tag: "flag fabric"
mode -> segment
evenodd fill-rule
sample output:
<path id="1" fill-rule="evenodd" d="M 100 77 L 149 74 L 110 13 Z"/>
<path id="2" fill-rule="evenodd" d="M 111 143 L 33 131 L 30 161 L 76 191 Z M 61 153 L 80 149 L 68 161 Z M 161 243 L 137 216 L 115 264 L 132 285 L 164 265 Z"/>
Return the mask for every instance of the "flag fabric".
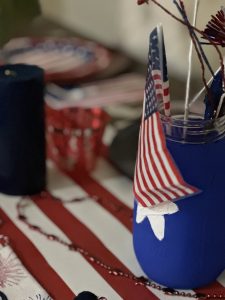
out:
<path id="1" fill-rule="evenodd" d="M 144 98 L 142 121 L 139 136 L 139 146 L 136 164 L 134 180 L 134 194 L 139 203 L 145 207 L 151 207 L 166 201 L 174 201 L 184 197 L 192 195 L 198 191 L 197 189 L 187 184 L 182 177 L 167 148 L 164 134 L 160 119 L 159 113 L 157 110 L 158 106 L 158 102 L 155 84 L 154 75 L 152 71 L 151 50 L 151 42 L 150 44 L 147 74 Z"/>
<path id="2" fill-rule="evenodd" d="M 150 37 L 150 46 L 151 56 L 152 74 L 154 82 L 154 86 L 156 91 L 157 100 L 160 102 L 163 102 L 164 108 L 164 112 L 166 116 L 170 116 L 170 98 L 169 83 L 167 65 L 166 55 L 165 48 L 163 32 L 162 27 L 163 26 L 159 25 L 151 32 Z"/>
<path id="3" fill-rule="evenodd" d="M 163 59 L 162 57 L 163 62 L 162 73 L 163 73 L 162 77 L 163 85 L 163 95 L 164 111 L 166 116 L 170 116 L 171 114 L 170 96 L 169 82 L 167 66 L 167 62 L 166 55 L 164 39 L 163 34 L 162 35 L 162 43 Z"/>

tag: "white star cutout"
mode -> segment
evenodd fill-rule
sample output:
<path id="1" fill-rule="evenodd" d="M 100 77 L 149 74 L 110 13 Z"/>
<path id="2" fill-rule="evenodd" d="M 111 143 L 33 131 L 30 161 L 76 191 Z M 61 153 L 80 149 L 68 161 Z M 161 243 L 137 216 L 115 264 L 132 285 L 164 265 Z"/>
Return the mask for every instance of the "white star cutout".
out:
<path id="1" fill-rule="evenodd" d="M 138 204 L 137 208 L 136 221 L 138 224 L 140 223 L 147 217 L 149 221 L 151 227 L 157 239 L 161 240 L 160 241 L 164 239 L 165 231 L 165 219 L 164 215 L 169 214 L 173 214 L 179 211 L 179 210 L 178 206 L 173 202 L 169 202 L 169 201 L 157 205 L 153 207 L 144 207 L 139 204 Z"/>

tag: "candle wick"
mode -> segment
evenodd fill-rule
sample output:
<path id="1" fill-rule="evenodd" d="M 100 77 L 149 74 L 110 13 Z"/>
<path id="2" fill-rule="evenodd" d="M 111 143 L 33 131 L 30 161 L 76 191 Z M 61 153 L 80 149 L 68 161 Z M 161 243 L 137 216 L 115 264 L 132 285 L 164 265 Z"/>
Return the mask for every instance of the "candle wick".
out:
<path id="1" fill-rule="evenodd" d="M 15 77 L 17 75 L 16 72 L 8 69 L 7 68 L 4 72 L 5 75 L 7 76 L 11 76 Z"/>

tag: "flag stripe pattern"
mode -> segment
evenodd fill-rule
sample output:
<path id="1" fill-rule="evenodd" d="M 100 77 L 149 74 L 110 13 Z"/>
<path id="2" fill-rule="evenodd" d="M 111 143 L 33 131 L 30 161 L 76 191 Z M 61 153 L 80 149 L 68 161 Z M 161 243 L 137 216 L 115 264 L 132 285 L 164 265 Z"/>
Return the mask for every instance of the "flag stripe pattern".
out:
<path id="1" fill-rule="evenodd" d="M 164 38 L 162 33 L 162 45 L 163 59 L 162 57 L 163 63 L 163 69 L 162 67 L 163 75 L 163 95 L 164 111 L 166 116 L 170 116 L 171 114 L 170 96 L 169 83 L 168 73 L 167 66 L 167 62 L 165 49 Z"/>
<path id="2" fill-rule="evenodd" d="M 134 194 L 136 198 L 142 206 L 154 206 L 166 201 L 173 201 L 195 194 L 199 190 L 187 184 L 182 177 L 167 148 L 159 113 L 157 110 L 158 102 L 154 78 L 152 71 L 151 52 L 151 42 L 148 60 L 148 66 L 144 98 L 142 121 L 139 136 L 139 147 L 137 157 L 134 180 Z"/>
<path id="3" fill-rule="evenodd" d="M 85 176 L 86 180 L 79 181 L 68 173 L 72 180 L 65 176 L 54 167 L 49 168 L 49 189 L 57 196 L 66 201 L 75 197 L 82 197 L 87 194 L 94 195 L 105 201 L 96 203 L 92 200 L 70 204 L 66 204 L 63 209 L 57 201 L 51 201 L 31 202 L 27 209 L 27 214 L 30 221 L 40 226 L 47 232 L 52 233 L 65 239 L 74 240 L 78 243 L 86 243 L 85 247 L 95 256 L 104 260 L 102 261 L 115 267 L 128 269 L 137 276 L 145 275 L 137 267 L 132 248 L 132 221 L 130 217 L 130 208 L 134 205 L 130 192 L 133 182 L 114 169 L 110 163 L 101 158 L 104 165 L 98 165 L 93 173 Z M 71 300 L 82 291 L 87 290 L 91 291 L 98 296 L 104 296 L 110 300 L 155 299 L 169 300 L 171 296 L 149 287 L 147 291 L 142 285 L 136 285 L 128 279 L 123 279 L 105 272 L 100 272 L 99 267 L 90 263 L 81 255 L 73 252 L 55 242 L 50 241 L 36 233 L 24 225 L 16 216 L 16 204 L 19 198 L 0 195 L 0 219 L 4 220 L 0 229 L 0 233 L 9 236 L 14 250 L 30 273 L 43 286 L 53 300 Z M 206 289 L 199 289 L 198 292 L 217 293 L 224 293 L 225 274 L 222 274 L 219 279 L 220 284 L 217 282 Z M 66 210 L 74 216 L 65 220 Z M 84 177 L 79 169 L 77 179 Z M 98 240 L 98 244 L 90 242 L 91 235 L 94 242 Z M 84 233 L 80 241 L 81 231 Z M 37 299 L 33 295 L 31 299 Z M 131 285 L 135 287 L 130 289 Z"/>
<path id="4" fill-rule="evenodd" d="M 154 85 L 158 102 L 163 102 L 164 108 L 164 112 L 166 116 L 170 116 L 171 113 L 170 102 L 169 79 L 168 78 L 167 64 L 165 48 L 163 33 L 162 27 L 161 26 L 157 26 L 152 32 L 150 35 L 150 46 L 151 56 L 152 74 L 154 82 Z"/>

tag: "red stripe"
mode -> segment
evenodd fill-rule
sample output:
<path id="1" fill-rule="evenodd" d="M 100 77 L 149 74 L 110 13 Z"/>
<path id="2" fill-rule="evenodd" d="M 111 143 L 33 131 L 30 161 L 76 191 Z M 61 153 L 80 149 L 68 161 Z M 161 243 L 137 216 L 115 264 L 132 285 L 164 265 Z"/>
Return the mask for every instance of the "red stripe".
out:
<path id="1" fill-rule="evenodd" d="M 172 170 L 179 184 L 185 186 L 185 183 L 179 171 L 174 163 L 172 158 L 168 150 L 167 150 L 165 138 L 163 131 L 162 125 L 161 124 L 159 115 L 157 113 L 157 126 L 159 134 L 161 138 L 162 147 L 164 150 L 164 151 L 166 158 L 171 170 Z M 185 195 L 183 196 L 189 195 L 189 193 L 185 191 L 185 190 L 182 186 L 178 187 L 173 180 L 175 179 L 170 176 L 167 171 L 168 177 L 169 183 L 170 183 L 172 187 L 174 187 L 179 190 Z M 179 194 L 178 197 L 180 197 Z"/>
<path id="2" fill-rule="evenodd" d="M 164 151 L 168 162 L 176 177 L 179 183 L 182 184 L 184 183 L 183 179 L 178 170 L 174 164 L 170 156 L 168 151 Z M 157 122 L 158 130 L 160 137 L 163 149 L 167 149 L 166 145 L 166 141 L 164 135 L 163 129 L 160 122 L 159 117 L 157 114 Z M 173 183 L 170 178 L 170 176 L 169 175 L 170 182 L 173 186 Z"/>
<path id="3" fill-rule="evenodd" d="M 137 173 L 140 173 L 141 180 L 143 176 L 142 177 L 141 156 L 141 150 L 142 132 L 142 128 L 141 126 L 141 132 L 138 152 L 137 161 L 137 170 L 135 170 L 135 177 L 137 188 L 140 194 L 149 201 L 151 205 L 154 205 L 154 200 L 149 197 L 150 196 L 146 194 L 141 187 L 140 181 L 139 178 L 139 174 Z M 142 197 L 137 194 L 135 189 L 134 192 L 135 196 L 138 201 L 143 207 L 147 207 L 147 205 L 143 199 L 142 201 Z M 142 127 L 144 124 L 142 122 Z"/>
<path id="4" fill-rule="evenodd" d="M 124 225 L 127 229 L 132 230 L 132 210 L 103 187 L 87 173 L 82 170 L 76 170 L 76 172 L 72 171 L 66 170 L 57 162 L 57 168 L 72 179 L 80 186 L 90 195 L 96 195 L 101 199 L 108 200 L 100 202 L 99 203 L 102 207 L 108 211 Z M 125 211 L 128 217 L 127 219 L 124 213 Z"/>
<path id="5" fill-rule="evenodd" d="M 49 265 L 45 259 L 42 255 L 32 243 L 16 226 L 12 221 L 1 208 L 0 213 L 3 223 L 0 228 L 0 232 L 10 238 L 10 243 L 17 256 L 18 256 L 26 268 L 40 284 L 49 294 L 54 300 L 72 300 L 75 296 L 73 292 L 69 288 L 59 276 Z"/>
<path id="6" fill-rule="evenodd" d="M 182 176 L 174 163 L 172 158 L 168 151 L 166 146 L 166 142 L 162 126 L 161 124 L 159 115 L 157 113 L 157 124 L 159 133 L 161 137 L 162 146 L 165 151 L 164 151 L 168 162 L 179 183 L 180 184 L 186 187 L 190 187 L 191 186 L 187 186 Z M 174 186 L 178 189 L 182 191 L 185 195 L 189 195 L 189 193 L 185 191 L 185 189 L 181 187 L 177 187 L 173 182 L 172 185 L 173 186 Z"/>
<path id="7" fill-rule="evenodd" d="M 173 186 L 173 183 L 167 170 L 164 164 L 160 154 L 158 150 L 157 143 L 156 144 L 155 134 L 152 134 L 152 139 L 155 151 L 164 174 L 168 181 L 171 186 Z M 158 126 L 157 129 L 159 136 L 160 140 L 164 139 L 164 135 L 162 135 L 162 132 L 158 130 Z M 180 197 L 179 196 L 176 192 L 172 191 L 171 191 L 176 197 Z M 151 119 L 152 127 L 154 127 L 154 122 L 152 117 Z M 162 185 L 163 187 L 168 189 L 162 179 L 163 184 Z M 163 148 L 164 152 L 166 152 L 164 146 Z"/>
<path id="8" fill-rule="evenodd" d="M 97 182 L 91 179 L 91 185 L 89 180 L 90 178 L 88 174 L 86 176 L 87 181 L 85 180 L 82 181 L 82 188 L 87 191 L 91 195 L 95 194 L 100 196 L 101 195 L 110 201 L 116 198 L 115 196 L 114 196 Z M 216 282 L 208 288 L 202 288 L 195 291 L 198 292 L 204 292 L 204 291 L 212 293 L 216 290 L 213 289 L 223 288 L 223 294 L 224 292 L 224 287 L 222 286 L 217 282 Z M 124 211 L 123 209 L 124 215 L 124 219 L 127 219 L 127 221 L 130 225 L 130 220 L 128 216 L 128 213 L 130 213 L 130 209 L 128 207 L 124 207 Z M 114 215 L 121 223 L 121 217 L 117 218 L 117 215 L 119 215 L 119 212 L 118 212 Z M 131 226 L 127 226 L 130 228 L 128 228 L 132 233 L 132 228 Z M 111 210 L 106 207 L 104 208 L 107 209 L 111 214 Z M 74 176 L 70 176 L 70 178 L 74 180 Z M 68 171 L 66 174 L 69 175 Z M 98 192 L 98 193 L 96 192 L 97 190 Z"/>
<path id="9" fill-rule="evenodd" d="M 136 190 L 136 188 L 137 188 L 141 195 L 143 195 L 142 190 L 140 186 L 139 178 L 137 174 L 135 174 L 136 176 L 136 185 L 138 186 L 134 189 L 134 193 L 135 197 L 138 201 L 143 207 L 147 207 L 147 205 L 138 194 Z"/>
<path id="10" fill-rule="evenodd" d="M 168 110 L 170 109 L 170 102 L 164 102 L 164 108 Z"/>
<path id="11" fill-rule="evenodd" d="M 153 137 L 153 145 L 154 149 L 156 149 L 156 142 L 154 143 L 155 139 L 154 141 L 155 135 L 154 137 L 153 122 L 153 118 L 149 118 L 148 120 L 148 137 L 150 137 L 146 140 L 148 140 L 148 145 L 149 149 L 151 149 L 150 140 L 151 137 Z M 153 154 L 151 154 L 152 158 L 151 157 L 152 166 L 162 188 L 165 188 L 165 185 L 159 171 L 154 159 Z M 176 193 L 175 193 L 167 188 L 166 188 L 168 191 L 176 197 Z M 170 200 L 172 200 L 171 196 L 169 199 Z M 149 128 L 151 128 L 151 132 L 149 129 Z M 157 153 L 155 150 L 156 153 L 157 155 Z"/>
<path id="12" fill-rule="evenodd" d="M 168 96 L 169 94 L 169 88 L 164 88 L 163 90 L 164 96 Z"/>
<path id="13" fill-rule="evenodd" d="M 160 84 L 155 84 L 155 88 L 157 93 L 157 90 L 161 90 L 162 92 L 162 85 Z"/>
<path id="14" fill-rule="evenodd" d="M 162 186 L 172 193 L 176 198 L 178 198 L 180 197 L 177 192 L 172 189 L 173 186 L 174 188 L 174 184 L 166 167 L 161 156 L 160 152 L 159 152 L 156 140 L 156 137 L 154 133 L 153 132 L 152 138 L 155 150 L 160 164 L 164 175 L 166 178 L 170 186 L 166 186 L 163 180 L 162 175 L 160 175 L 162 179 Z M 162 148 L 164 152 L 165 154 L 167 150 L 168 149 L 164 147 L 163 143 L 164 139 L 164 135 L 162 131 L 159 130 L 158 123 L 160 122 L 158 113 L 156 113 L 156 125 L 154 122 L 153 117 L 151 121 L 153 127 L 156 127 L 156 130 L 160 140 L 162 143 Z M 168 159 L 168 158 L 169 157 L 165 158 Z M 161 123 L 160 124 L 161 126 Z"/>
<path id="15" fill-rule="evenodd" d="M 206 287 L 201 288 L 197 289 L 195 289 L 196 294 L 197 293 L 216 294 L 218 295 L 219 294 L 224 294 L 225 292 L 225 287 L 218 282 L 217 281 L 211 284 Z M 220 299 L 218 298 L 214 298 L 215 299 Z M 212 298 L 210 298 L 210 299 L 214 299 Z"/>
<path id="16" fill-rule="evenodd" d="M 138 171 L 140 171 L 139 166 L 140 149 L 141 137 L 142 127 L 140 127 L 139 136 L 139 145 L 137 154 L 135 170 L 134 177 L 133 192 L 135 197 L 142 206 L 145 207 L 147 206 L 145 202 L 142 199 L 140 195 L 139 197 L 139 193 L 142 194 L 141 192 L 139 178 Z"/>
<path id="17" fill-rule="evenodd" d="M 153 76 L 152 74 L 153 80 L 161 80 L 161 75 L 157 74 L 153 74 Z"/>
<path id="18" fill-rule="evenodd" d="M 147 207 L 147 205 L 138 194 L 136 190 L 136 188 L 137 188 L 140 193 L 142 194 L 140 186 L 139 178 L 138 178 L 137 174 L 135 174 L 136 178 L 134 179 L 136 179 L 136 183 L 137 187 L 134 188 L 134 191 L 133 189 L 135 197 L 138 201 L 143 207 Z"/>
<path id="19" fill-rule="evenodd" d="M 139 145 L 140 148 L 139 159 L 140 172 L 143 183 L 146 190 L 153 194 L 153 195 L 157 200 L 158 196 L 154 192 L 150 190 L 146 182 L 145 177 L 143 174 L 142 165 L 142 160 L 141 162 L 142 154 L 141 156 L 142 151 L 143 139 L 143 135 L 145 126 L 144 122 L 142 125 L 143 127 L 142 132 L 141 143 Z M 142 190 L 141 186 L 138 186 L 139 190 L 148 200 L 151 206 L 156 204 L 154 200 L 150 197 L 150 195 L 146 193 Z M 146 205 L 147 204 L 143 205 L 146 206 Z M 139 181 L 138 182 L 139 184 Z"/>
<path id="20" fill-rule="evenodd" d="M 36 204 L 64 233 L 73 243 L 77 244 L 83 248 L 87 249 L 92 255 L 99 258 L 106 263 L 114 267 L 125 271 L 126 272 L 131 273 L 103 244 L 91 231 L 68 211 L 61 203 L 54 200 L 49 197 L 45 199 L 33 199 Z M 132 280 L 123 280 L 119 277 L 111 275 L 108 271 L 95 263 L 91 262 L 87 257 L 83 256 L 90 264 L 109 284 L 124 300 L 151 299 L 159 299 L 151 293 L 151 291 L 146 288 L 140 286 L 136 286 Z M 88 288 L 88 282 L 87 285 Z"/>
<path id="21" fill-rule="evenodd" d="M 147 141 L 146 141 L 145 137 L 145 131 L 147 127 L 147 136 L 149 133 L 149 124 L 147 119 L 144 124 L 144 129 L 142 139 L 144 140 L 142 140 L 144 155 L 144 160 L 146 168 L 146 170 L 148 177 L 152 184 L 154 189 L 157 190 L 164 196 L 169 200 L 168 195 L 167 195 L 162 191 L 158 189 L 154 181 L 149 169 L 149 164 L 146 157 L 146 149 L 145 142 L 146 142 L 148 142 L 149 139 L 147 137 Z M 163 202 L 164 200 L 157 194 L 155 194 L 155 195 L 159 202 Z M 147 191 L 149 188 L 146 182 L 147 189 L 146 187 Z M 159 203 L 155 203 L 153 204 L 157 204 Z"/>

